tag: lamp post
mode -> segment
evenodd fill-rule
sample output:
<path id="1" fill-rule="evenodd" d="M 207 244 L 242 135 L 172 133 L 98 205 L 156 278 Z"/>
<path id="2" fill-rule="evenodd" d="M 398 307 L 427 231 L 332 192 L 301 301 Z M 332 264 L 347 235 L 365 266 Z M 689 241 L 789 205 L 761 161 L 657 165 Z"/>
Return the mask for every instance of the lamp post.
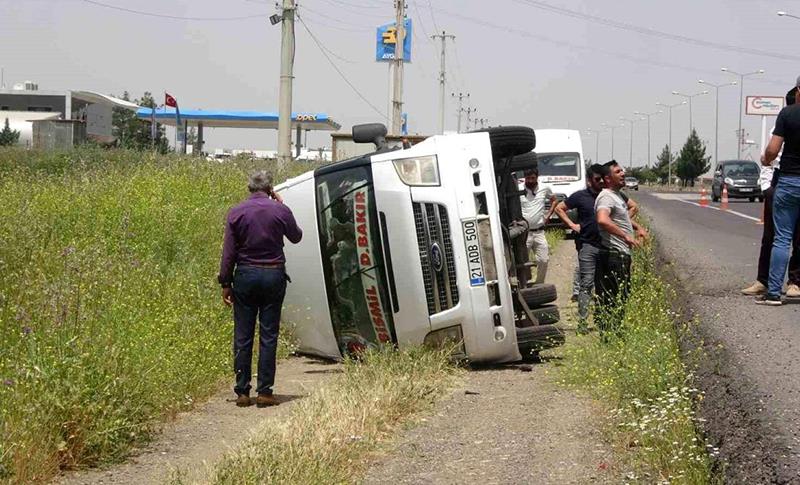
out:
<path id="1" fill-rule="evenodd" d="M 599 134 L 602 132 L 597 130 L 591 129 L 587 129 L 586 132 L 589 135 L 594 135 L 596 139 L 595 142 L 595 157 L 594 161 L 595 163 L 599 163 Z"/>
<path id="2" fill-rule="evenodd" d="M 738 84 L 736 80 L 728 83 L 719 84 L 715 84 L 699 79 L 698 83 L 710 86 L 715 89 L 715 163 L 714 167 L 718 166 L 718 137 L 719 115 L 719 104 L 718 100 L 719 90 L 721 87 L 730 86 L 734 86 Z"/>
<path id="3" fill-rule="evenodd" d="M 615 128 L 619 126 L 615 125 L 606 123 L 601 123 L 601 125 L 605 128 L 610 129 L 611 133 L 611 160 L 615 159 L 614 158 L 614 148 Z"/>
<path id="4" fill-rule="evenodd" d="M 708 94 L 710 92 L 704 89 L 704 91 L 697 93 L 689 95 L 690 94 L 684 94 L 677 91 L 672 91 L 672 95 L 680 96 L 688 99 L 690 120 L 690 134 L 693 129 L 692 99 L 695 97 Z"/>
<path id="5" fill-rule="evenodd" d="M 636 120 L 628 119 L 624 117 L 620 117 L 619 119 L 624 122 L 628 122 L 630 125 L 630 145 L 629 158 L 629 162 L 628 166 L 629 170 L 632 169 L 633 153 L 633 138 L 634 134 L 633 125 Z"/>
<path id="6" fill-rule="evenodd" d="M 765 74 L 763 69 L 747 73 L 739 73 L 722 66 L 721 71 L 734 75 L 739 77 L 740 94 L 739 107 L 739 122 L 737 136 L 737 159 L 741 159 L 741 150 L 744 139 L 742 128 L 742 117 L 743 93 L 744 78 L 748 76 L 760 74 Z"/>
<path id="7" fill-rule="evenodd" d="M 653 113 L 646 113 L 637 111 L 633 114 L 646 117 L 647 121 L 647 130 L 648 134 L 647 139 L 647 161 L 646 165 L 649 169 L 651 158 L 651 141 L 650 118 L 654 115 L 663 113 L 663 110 L 659 110 Z"/>
<path id="8" fill-rule="evenodd" d="M 672 109 L 688 103 L 685 100 L 680 103 L 670 105 L 658 102 L 655 104 L 669 109 L 669 131 L 668 154 L 668 187 L 671 187 L 672 161 Z"/>
<path id="9" fill-rule="evenodd" d="M 779 16 L 784 16 L 793 18 L 798 19 L 800 19 L 800 16 L 793 15 L 788 13 L 784 11 L 778 11 L 777 14 Z"/>

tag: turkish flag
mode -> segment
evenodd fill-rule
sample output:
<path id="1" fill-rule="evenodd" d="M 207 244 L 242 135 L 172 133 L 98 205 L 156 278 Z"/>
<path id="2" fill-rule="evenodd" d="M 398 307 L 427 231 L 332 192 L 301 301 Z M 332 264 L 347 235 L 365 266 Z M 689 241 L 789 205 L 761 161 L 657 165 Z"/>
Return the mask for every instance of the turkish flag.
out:
<path id="1" fill-rule="evenodd" d="M 171 107 L 177 108 L 177 101 L 174 97 L 167 93 L 165 93 L 165 105 Z"/>

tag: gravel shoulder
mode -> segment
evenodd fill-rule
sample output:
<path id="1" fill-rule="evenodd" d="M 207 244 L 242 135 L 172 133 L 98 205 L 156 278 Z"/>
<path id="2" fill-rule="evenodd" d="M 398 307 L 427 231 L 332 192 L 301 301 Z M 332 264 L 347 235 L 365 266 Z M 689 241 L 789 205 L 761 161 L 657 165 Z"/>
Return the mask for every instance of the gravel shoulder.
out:
<path id="1" fill-rule="evenodd" d="M 613 473 L 615 462 L 611 445 L 605 441 L 600 429 L 602 420 L 591 400 L 557 385 L 553 376 L 557 356 L 553 353 L 526 373 L 517 365 L 477 369 L 467 373 L 462 383 L 453 393 L 438 404 L 431 415 L 421 418 L 416 427 L 399 434 L 395 445 L 372 465 L 365 480 L 366 484 L 400 483 L 526 483 L 549 484 L 619 483 Z M 572 241 L 563 241 L 551 257 L 548 280 L 557 284 L 563 325 L 568 331 L 567 339 L 574 334 L 574 325 L 570 318 L 576 309 L 570 303 L 572 275 L 576 259 Z"/>
<path id="2" fill-rule="evenodd" d="M 260 409 L 254 406 L 243 408 L 236 407 L 233 401 L 235 397 L 229 383 L 206 402 L 189 412 L 181 413 L 172 421 L 164 425 L 161 433 L 151 442 L 141 449 L 135 451 L 125 463 L 104 468 L 70 472 L 56 479 L 55 483 L 63 485 L 104 484 L 133 484 L 138 485 L 163 483 L 175 469 L 181 470 L 187 483 L 202 481 L 206 466 L 217 461 L 228 451 L 248 439 L 252 431 L 265 420 L 279 418 L 291 411 L 293 402 L 306 396 L 330 377 L 341 371 L 339 365 L 302 357 L 293 357 L 278 363 L 275 393 L 281 404 L 276 407 Z"/>

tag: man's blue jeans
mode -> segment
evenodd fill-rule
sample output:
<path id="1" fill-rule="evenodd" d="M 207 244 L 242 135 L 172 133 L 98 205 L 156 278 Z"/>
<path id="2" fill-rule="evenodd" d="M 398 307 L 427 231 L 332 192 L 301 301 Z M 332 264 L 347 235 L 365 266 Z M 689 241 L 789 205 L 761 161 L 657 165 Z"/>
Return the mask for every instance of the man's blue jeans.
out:
<path id="1" fill-rule="evenodd" d="M 595 285 L 595 272 L 600 249 L 590 244 L 582 244 L 578 255 L 579 261 L 578 269 L 580 276 L 578 303 L 578 313 L 580 322 L 585 323 L 589 314 L 589 307 L 592 299 L 592 295 Z"/>
<path id="2" fill-rule="evenodd" d="M 793 235 L 800 213 L 800 176 L 781 174 L 774 194 L 773 217 L 775 229 L 775 235 L 770 262 L 768 289 L 769 296 L 780 297 L 789 259 L 790 246 L 792 242 Z"/>
<path id="3" fill-rule="evenodd" d="M 286 290 L 287 278 L 284 268 L 265 268 L 250 266 L 237 266 L 234 274 L 233 285 L 234 305 L 234 331 L 233 346 L 236 383 L 234 390 L 238 394 L 248 395 L 251 389 L 252 365 L 252 358 L 256 320 L 259 320 L 259 348 L 257 390 L 258 394 L 272 394 L 276 368 L 276 356 L 281 310 Z"/>

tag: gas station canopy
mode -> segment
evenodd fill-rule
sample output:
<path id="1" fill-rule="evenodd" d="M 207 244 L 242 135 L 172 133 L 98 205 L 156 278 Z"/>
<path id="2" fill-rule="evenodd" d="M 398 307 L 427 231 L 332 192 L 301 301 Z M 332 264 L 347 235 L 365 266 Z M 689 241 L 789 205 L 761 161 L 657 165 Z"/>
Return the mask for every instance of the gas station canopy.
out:
<path id="1" fill-rule="evenodd" d="M 241 128 L 278 129 L 278 114 L 270 112 L 237 111 L 201 110 L 180 110 L 181 120 L 191 126 L 201 126 L 205 128 Z M 341 125 L 330 118 L 327 114 L 319 113 L 292 113 L 292 129 L 306 130 L 335 131 L 340 129 Z M 150 121 L 154 115 L 157 122 L 164 125 L 175 126 L 176 122 L 175 110 L 170 108 L 157 108 L 154 114 L 152 108 L 138 108 L 137 115 L 139 119 Z"/>

